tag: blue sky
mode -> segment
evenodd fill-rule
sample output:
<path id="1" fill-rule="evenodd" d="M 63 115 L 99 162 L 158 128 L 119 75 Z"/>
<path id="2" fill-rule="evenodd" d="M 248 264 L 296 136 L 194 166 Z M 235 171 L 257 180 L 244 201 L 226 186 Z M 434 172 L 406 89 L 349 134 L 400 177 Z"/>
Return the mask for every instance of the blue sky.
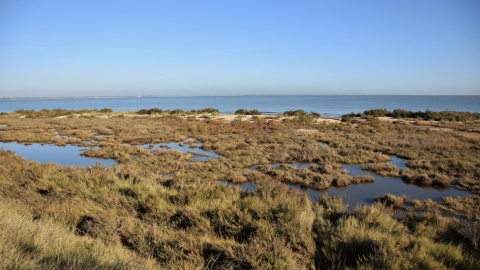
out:
<path id="1" fill-rule="evenodd" d="M 162 96 L 197 95 L 289 94 L 480 94 L 480 0 L 367 1 L 81 1 L 46 1 L 2 0 L 0 4 L 0 97 L 43 96 L 124 95 L 158 95 Z"/>

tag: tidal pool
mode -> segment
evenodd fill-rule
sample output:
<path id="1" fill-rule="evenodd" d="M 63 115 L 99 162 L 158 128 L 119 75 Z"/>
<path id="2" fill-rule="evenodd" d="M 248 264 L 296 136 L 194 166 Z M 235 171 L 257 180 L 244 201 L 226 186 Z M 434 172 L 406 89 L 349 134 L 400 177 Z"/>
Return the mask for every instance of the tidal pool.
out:
<path id="1" fill-rule="evenodd" d="M 191 146 L 188 143 L 188 139 L 184 141 L 179 143 L 174 142 L 166 143 L 161 143 L 150 145 L 152 144 L 143 144 L 137 146 L 147 149 L 151 149 L 153 153 L 160 148 L 170 150 L 168 149 L 173 149 L 181 151 L 185 153 L 191 152 L 194 156 L 193 161 L 196 162 L 204 161 L 212 159 L 222 157 L 213 151 L 208 151 L 201 149 L 202 144 L 201 142 L 197 142 Z"/>
<path id="2" fill-rule="evenodd" d="M 88 149 L 98 149 L 98 146 L 92 147 L 84 147 L 69 145 L 63 146 L 59 146 L 51 144 L 46 144 L 34 143 L 29 145 L 13 142 L 0 142 L 0 148 L 13 151 L 17 154 L 28 160 L 35 161 L 41 163 L 56 163 L 63 166 L 81 166 L 83 167 L 94 166 L 98 163 L 103 166 L 110 167 L 118 163 L 112 159 L 106 159 L 91 157 L 81 156 L 80 153 Z M 184 142 L 178 143 L 173 142 L 171 143 L 164 143 L 156 144 L 151 147 L 149 144 L 139 145 L 141 147 L 154 151 L 159 148 L 176 149 L 186 153 L 187 152 L 191 152 L 194 156 L 193 161 L 195 162 L 207 160 L 220 157 L 221 156 L 212 151 L 207 151 L 200 149 L 201 143 L 197 143 L 193 148 Z M 68 136 L 60 136 L 56 131 L 56 138 L 68 138 Z"/>
<path id="3" fill-rule="evenodd" d="M 26 145 L 13 142 L 8 143 L 0 142 L 0 148 L 13 151 L 24 158 L 29 160 L 41 163 L 56 163 L 63 166 L 81 166 L 83 167 L 94 166 L 99 162 L 102 166 L 109 167 L 117 163 L 115 160 L 109 159 L 94 158 L 82 156 L 79 154 L 83 151 L 90 148 L 68 145 L 64 146 L 60 146 L 48 144 L 43 144 L 35 143 L 31 145 Z"/>
<path id="4" fill-rule="evenodd" d="M 374 182 L 354 184 L 341 188 L 333 187 L 323 190 L 318 190 L 310 188 L 304 188 L 298 185 L 283 183 L 291 189 L 295 189 L 306 193 L 312 201 L 316 201 L 324 194 L 331 196 L 342 196 L 344 203 L 348 204 L 351 209 L 358 205 L 368 205 L 373 204 L 376 197 L 389 193 L 400 196 L 405 195 L 410 199 L 414 199 L 423 200 L 430 199 L 437 202 L 442 200 L 442 197 L 465 197 L 472 194 L 468 191 L 461 190 L 454 188 L 444 188 L 422 187 L 415 185 L 406 183 L 399 178 L 391 177 L 383 177 L 372 172 L 361 170 L 361 165 L 342 165 L 340 169 L 347 170 L 351 176 L 362 175 L 371 175 L 375 180 Z M 228 185 L 238 187 L 244 190 L 254 191 L 256 187 L 253 182 L 247 182 L 239 184 L 234 184 L 224 180 L 218 180 L 219 183 Z M 396 157 L 392 157 L 391 162 L 401 169 L 406 167 L 406 160 Z M 300 169 L 307 168 L 313 164 L 294 163 L 285 165 L 295 166 Z M 277 167 L 281 165 L 277 163 L 269 165 L 273 167 Z M 259 166 L 254 166 L 249 169 L 255 169 Z"/>

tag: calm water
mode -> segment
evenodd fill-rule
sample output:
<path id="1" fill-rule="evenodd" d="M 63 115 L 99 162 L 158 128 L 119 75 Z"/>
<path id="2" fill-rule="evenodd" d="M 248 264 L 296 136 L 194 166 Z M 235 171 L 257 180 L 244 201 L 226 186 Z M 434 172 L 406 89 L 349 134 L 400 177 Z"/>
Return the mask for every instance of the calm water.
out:
<path id="1" fill-rule="evenodd" d="M 304 188 L 298 185 L 288 184 L 283 183 L 291 189 L 298 190 L 302 192 L 306 192 L 311 200 L 316 201 L 324 194 L 331 196 L 342 196 L 344 203 L 348 204 L 351 209 L 358 205 L 370 205 L 374 203 L 376 197 L 389 193 L 400 196 L 405 195 L 410 199 L 424 200 L 429 199 L 438 202 L 442 201 L 442 197 L 465 197 L 472 194 L 468 191 L 461 190 L 454 188 L 439 189 L 428 187 L 421 187 L 411 184 L 407 184 L 400 179 L 391 177 L 382 177 L 373 173 L 363 171 L 360 175 L 370 175 L 375 178 L 375 182 L 368 183 L 352 184 L 343 188 L 332 187 L 324 190 L 317 190 L 309 188 Z M 238 184 L 232 184 L 231 182 L 220 180 L 219 183 L 228 185 L 238 187 L 244 190 L 255 191 L 255 183 L 249 182 Z M 357 175 L 357 174 L 350 172 L 351 175 Z"/>
<path id="2" fill-rule="evenodd" d="M 109 159 L 104 159 L 81 156 L 80 153 L 88 148 L 70 145 L 60 146 L 45 144 L 44 145 L 37 143 L 30 145 L 19 144 L 15 142 L 8 143 L 0 142 L 0 148 L 7 150 L 8 149 L 13 151 L 17 154 L 28 160 L 35 161 L 41 163 L 56 163 L 63 166 L 80 166 L 84 167 L 89 166 L 95 166 L 97 162 L 104 166 L 109 167 L 117 163 L 116 161 Z"/>
<path id="3" fill-rule="evenodd" d="M 151 149 L 153 153 L 158 149 L 162 149 L 169 150 L 173 149 L 181 151 L 185 153 L 191 152 L 194 157 L 192 158 L 193 162 L 199 162 L 221 157 L 220 155 L 213 151 L 208 151 L 201 149 L 202 143 L 198 142 L 191 146 L 187 144 L 188 139 L 181 143 L 172 142 L 168 143 L 160 143 L 152 145 L 148 144 L 142 144 L 137 146 L 147 149 Z"/>
<path id="4" fill-rule="evenodd" d="M 64 146 L 60 146 L 49 144 L 43 144 L 36 143 L 29 145 L 13 142 L 8 143 L 0 142 L 0 149 L 11 150 L 26 159 L 42 163 L 56 163 L 63 166 L 93 166 L 99 163 L 103 166 L 108 167 L 118 163 L 115 160 L 81 156 L 80 153 L 87 149 L 94 149 L 97 147 L 91 148 L 68 145 Z M 155 144 L 151 148 L 149 144 L 137 145 L 139 146 L 154 151 L 159 148 L 162 148 L 166 150 L 174 149 L 179 150 L 185 153 L 190 152 L 195 156 L 192 159 L 193 162 L 198 162 L 220 157 L 221 156 L 213 151 L 206 151 L 200 148 L 202 143 L 196 143 L 194 148 L 186 144 L 172 142 L 170 143 L 165 143 Z"/>
<path id="5" fill-rule="evenodd" d="M 359 204 L 364 205 L 368 205 L 373 204 L 376 197 L 389 193 L 400 196 L 405 194 L 410 199 L 415 199 L 422 200 L 431 199 L 434 201 L 441 201 L 443 197 L 465 197 L 471 195 L 470 191 L 465 191 L 454 188 L 442 188 L 422 187 L 411 184 L 407 184 L 399 178 L 391 177 L 383 177 L 372 172 L 361 170 L 361 165 L 342 165 L 341 169 L 347 170 L 351 176 L 362 175 L 371 175 L 376 181 L 368 183 L 352 184 L 346 187 L 339 188 L 333 187 L 323 190 L 317 190 L 309 188 L 303 188 L 299 185 L 285 184 L 291 189 L 295 189 L 307 193 L 310 199 L 317 201 L 322 195 L 327 194 L 330 196 L 343 196 L 343 201 L 348 204 L 351 209 Z M 238 184 L 234 184 L 220 179 L 219 183 L 238 187 L 244 190 L 255 191 L 255 183 L 249 182 Z M 400 169 L 406 168 L 406 160 L 393 156 L 390 161 Z M 309 166 L 301 166 L 306 164 L 302 164 L 297 163 L 293 164 L 287 164 L 300 169 L 309 168 Z M 277 163 L 269 165 L 273 167 L 277 167 L 281 165 Z M 255 169 L 259 166 L 255 166 L 250 169 Z"/>
<path id="6" fill-rule="evenodd" d="M 65 109 L 98 109 L 107 107 L 117 111 L 129 111 L 138 110 L 143 108 L 180 109 L 186 110 L 199 109 L 210 107 L 218 109 L 223 113 L 232 113 L 238 109 L 257 109 L 265 113 L 275 114 L 290 110 L 302 109 L 308 112 L 315 111 L 328 116 L 337 116 L 352 112 L 362 112 L 367 109 L 384 108 L 391 110 L 399 108 L 415 111 L 428 109 L 434 111 L 450 110 L 461 111 L 480 112 L 480 96 L 397 96 L 387 95 L 383 96 L 375 95 L 369 96 L 365 95 L 359 96 L 329 95 L 273 96 L 223 96 L 183 97 L 135 98 L 101 98 L 67 99 L 19 100 L 0 100 L 0 112 L 10 112 L 20 109 L 31 109 L 35 110 L 60 108 Z"/>
<path id="7" fill-rule="evenodd" d="M 398 195 L 402 195 L 407 194 L 410 199 L 431 199 L 435 201 L 440 201 L 442 197 L 451 196 L 468 196 L 471 192 L 450 188 L 439 189 L 431 188 L 425 188 L 414 185 L 408 185 L 398 178 L 388 177 L 382 177 L 372 172 L 362 171 L 359 165 L 343 165 L 342 168 L 348 170 L 350 175 L 369 175 L 375 178 L 375 182 L 350 185 L 344 188 L 338 188 L 334 187 L 320 191 L 312 189 L 303 188 L 297 185 L 288 185 L 290 188 L 299 190 L 307 193 L 312 200 L 318 200 L 323 194 L 344 196 L 344 202 L 353 207 L 358 204 L 371 204 L 377 196 L 387 193 Z M 14 142 L 8 143 L 0 142 L 0 148 L 5 149 L 9 149 L 20 155 L 26 159 L 36 161 L 40 163 L 55 163 L 65 166 L 93 166 L 99 163 L 103 166 L 109 167 L 117 163 L 116 161 L 109 159 L 94 158 L 81 156 L 80 153 L 87 148 L 72 145 L 60 146 L 45 144 L 44 145 L 36 143 L 29 145 L 19 144 Z M 166 144 L 157 144 L 152 147 L 152 151 L 161 147 L 168 149 L 176 149 L 185 152 L 197 152 L 202 155 L 194 157 L 193 162 L 208 160 L 220 156 L 212 151 L 205 151 L 196 147 L 192 148 L 186 144 L 181 146 L 177 143 L 168 143 Z M 392 157 L 391 162 L 401 169 L 405 167 L 406 161 L 400 158 Z M 294 163 L 289 165 L 301 169 L 305 169 L 322 165 L 314 164 L 310 164 Z M 256 186 L 252 183 L 245 183 L 236 186 L 246 190 L 254 190 Z M 270 164 L 273 168 L 282 164 Z M 150 148 L 150 145 L 140 145 L 141 147 Z M 222 183 L 232 185 L 231 183 L 224 181 L 219 181 Z M 255 169 L 259 166 L 254 166 L 249 169 Z"/>

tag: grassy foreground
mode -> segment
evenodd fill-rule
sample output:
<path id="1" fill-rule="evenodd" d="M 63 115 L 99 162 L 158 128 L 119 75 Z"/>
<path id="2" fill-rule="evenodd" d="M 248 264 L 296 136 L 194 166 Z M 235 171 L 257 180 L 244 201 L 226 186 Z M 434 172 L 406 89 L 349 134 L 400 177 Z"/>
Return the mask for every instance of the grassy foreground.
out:
<path id="1" fill-rule="evenodd" d="M 480 192 L 479 138 L 464 134 L 463 125 L 479 129 L 479 122 L 449 123 L 450 132 L 419 129 L 409 123 L 363 119 L 350 123 L 330 123 L 310 114 L 247 117 L 237 116 L 231 121 L 216 120 L 216 113 L 159 112 L 151 115 L 96 110 L 84 112 L 67 112 L 68 118 L 46 112 L 11 113 L 0 116 L 0 124 L 6 125 L 0 133 L 0 141 L 36 142 L 57 144 L 98 145 L 100 149 L 88 151 L 86 155 L 117 159 L 120 165 L 109 168 L 98 166 L 89 168 L 69 167 L 27 161 L 10 151 L 0 150 L 0 269 L 47 269 L 274 269 L 478 269 L 480 258 L 480 213 L 478 196 Z M 288 189 L 281 182 L 295 183 L 319 189 L 358 181 L 338 169 L 341 163 L 375 163 L 366 169 L 389 175 L 399 175 L 406 181 L 420 185 L 452 186 L 472 191 L 473 195 L 466 198 L 445 198 L 443 202 L 419 201 L 407 203 L 400 197 L 385 195 L 374 206 L 359 206 L 350 211 L 340 198 L 323 197 L 317 202 L 310 201 L 306 195 Z M 162 149 L 152 152 L 132 145 L 186 140 L 193 137 L 192 146 L 202 141 L 204 149 L 215 151 L 223 157 L 197 163 L 188 162 L 192 154 Z M 307 169 L 297 170 L 284 166 L 274 169 L 248 170 L 251 165 L 274 163 L 313 162 L 324 165 L 322 170 Z M 216 183 L 220 178 L 235 182 L 254 181 L 258 184 L 256 192 L 248 192 Z M 409 159 L 408 168 L 400 170 L 388 162 L 390 154 Z M 462 219 L 443 217 L 442 213 L 457 213 Z M 328 147 L 321 147 L 318 142 L 328 143 Z M 398 213 L 395 208 L 403 208 L 406 212 Z"/>

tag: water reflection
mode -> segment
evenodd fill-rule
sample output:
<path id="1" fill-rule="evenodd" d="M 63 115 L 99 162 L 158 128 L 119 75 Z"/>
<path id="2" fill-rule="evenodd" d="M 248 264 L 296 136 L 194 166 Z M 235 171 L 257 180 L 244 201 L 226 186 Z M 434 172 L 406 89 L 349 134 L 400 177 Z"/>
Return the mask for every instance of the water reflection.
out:
<path id="1" fill-rule="evenodd" d="M 62 138 L 68 140 L 69 138 L 69 136 L 64 135 L 66 136 L 62 136 L 58 133 L 60 132 L 55 132 L 55 137 L 58 138 Z"/>
<path id="2" fill-rule="evenodd" d="M 402 169 L 406 168 L 407 160 L 400 158 L 396 156 L 392 156 L 390 162 L 391 163 L 397 167 L 397 168 Z"/>
<path id="3" fill-rule="evenodd" d="M 102 166 L 109 167 L 117 163 L 115 160 L 109 159 L 104 159 L 81 156 L 80 153 L 87 149 L 96 149 L 69 145 L 64 146 L 60 146 L 48 144 L 43 144 L 35 143 L 31 145 L 25 145 L 14 142 L 8 143 L 0 142 L 0 148 L 7 150 L 11 150 L 26 159 L 42 163 L 56 163 L 63 166 L 80 166 L 85 167 L 90 166 L 94 166 L 99 162 Z"/>
<path id="4" fill-rule="evenodd" d="M 147 149 L 151 149 L 154 153 L 158 148 L 165 149 L 173 149 L 181 151 L 185 153 L 190 153 L 194 156 L 193 161 L 196 162 L 204 161 L 212 159 L 222 157 L 213 151 L 208 151 L 201 149 L 202 144 L 201 142 L 191 143 L 191 140 L 188 139 L 180 143 L 172 142 L 168 143 L 148 144 L 142 144 L 137 146 Z"/>
<path id="5" fill-rule="evenodd" d="M 409 199 L 416 199 L 421 200 L 430 199 L 437 202 L 442 200 L 442 197 L 465 197 L 472 194 L 468 191 L 461 190 L 454 188 L 443 188 L 423 187 L 403 182 L 400 178 L 390 177 L 383 177 L 372 172 L 361 170 L 361 165 L 342 165 L 341 170 L 347 170 L 351 176 L 364 175 L 372 176 L 375 180 L 374 182 L 355 184 L 340 188 L 336 187 L 332 187 L 324 190 L 317 190 L 310 188 L 304 188 L 298 185 L 290 184 L 285 184 L 291 189 L 295 189 L 307 193 L 311 200 L 317 201 L 323 194 L 342 196 L 344 203 L 347 203 L 351 209 L 359 204 L 365 204 L 369 205 L 374 203 L 375 198 L 388 193 L 401 196 L 406 194 Z M 221 179 L 219 183 L 238 187 L 242 189 L 251 191 L 255 190 L 255 183 L 249 182 L 239 184 L 235 184 Z M 400 169 L 406 168 L 406 160 L 396 157 L 392 157 L 391 162 Z M 287 164 L 299 168 L 309 168 L 306 166 L 311 164 L 293 163 L 295 164 Z M 268 164 L 273 167 L 277 167 L 281 164 Z M 259 167 L 258 165 L 249 168 L 253 170 Z M 315 166 L 322 166 L 317 164 Z"/>

